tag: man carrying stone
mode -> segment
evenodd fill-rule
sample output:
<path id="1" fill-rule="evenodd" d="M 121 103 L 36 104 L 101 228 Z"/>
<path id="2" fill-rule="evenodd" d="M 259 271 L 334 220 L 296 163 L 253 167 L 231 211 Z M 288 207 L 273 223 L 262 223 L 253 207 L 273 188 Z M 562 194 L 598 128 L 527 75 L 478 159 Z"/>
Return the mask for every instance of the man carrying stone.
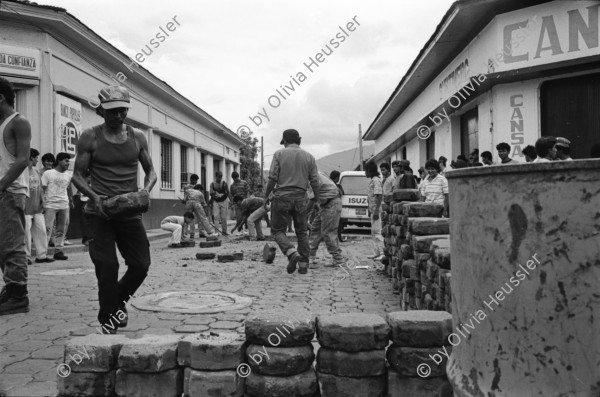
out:
<path id="1" fill-rule="evenodd" d="M 73 183 L 84 194 L 90 198 L 85 209 L 90 238 L 89 251 L 90 257 L 95 267 L 99 290 L 98 294 L 100 307 L 98 318 L 101 325 L 106 323 L 119 311 L 119 327 L 125 327 L 127 323 L 125 303 L 133 296 L 146 277 L 151 262 L 148 238 L 139 212 L 124 216 L 109 217 L 103 207 L 105 199 L 138 191 L 138 161 L 145 172 L 144 186 L 139 196 L 149 200 L 148 193 L 156 183 L 157 179 L 144 133 L 123 123 L 131 106 L 128 89 L 120 86 L 110 86 L 102 89 L 99 95 L 104 123 L 85 130 L 78 141 Z M 116 251 L 118 247 L 128 269 L 122 278 L 118 280 L 119 263 Z M 88 168 L 91 176 L 91 186 L 87 183 L 84 173 Z"/>
<path id="2" fill-rule="evenodd" d="M 287 272 L 291 275 L 299 266 L 299 274 L 307 274 L 310 249 L 308 240 L 306 207 L 308 201 L 306 192 L 310 183 L 318 207 L 320 200 L 320 186 L 316 162 L 313 156 L 299 147 L 301 140 L 298 131 L 291 129 L 283 131 L 283 137 L 280 143 L 285 147 L 275 152 L 271 166 L 265 196 L 269 197 L 276 185 L 271 210 L 271 233 L 281 250 L 288 258 Z M 296 235 L 298 239 L 298 250 L 292 245 L 286 235 L 288 216 L 293 220 Z M 269 203 L 267 198 L 265 206 Z"/>
<path id="3" fill-rule="evenodd" d="M 0 315 L 4 315 L 28 312 L 29 308 L 27 285 L 27 259 L 25 249 L 25 206 L 28 193 L 28 176 L 26 170 L 30 155 L 31 127 L 29 121 L 14 110 L 15 93 L 14 89 L 9 81 L 0 77 L 0 267 L 2 271 L 5 285 L 0 292 Z"/>
<path id="4" fill-rule="evenodd" d="M 320 193 L 320 208 L 311 224 L 310 247 L 310 258 L 311 268 L 318 266 L 316 256 L 320 242 L 324 239 L 328 252 L 333 258 L 332 264 L 325 264 L 324 267 L 334 267 L 345 263 L 347 260 L 342 253 L 337 236 L 338 227 L 342 210 L 342 204 L 340 192 L 334 182 L 323 173 L 319 171 Z"/>
<path id="5" fill-rule="evenodd" d="M 239 231 L 246 222 L 248 224 L 250 239 L 254 241 L 264 241 L 265 238 L 262 232 L 262 228 L 261 221 L 269 209 L 264 207 L 265 201 L 262 197 L 249 197 L 238 203 L 242 217 L 237 222 L 231 232 L 232 233 L 237 229 Z M 237 200 L 239 200 L 238 196 Z"/>

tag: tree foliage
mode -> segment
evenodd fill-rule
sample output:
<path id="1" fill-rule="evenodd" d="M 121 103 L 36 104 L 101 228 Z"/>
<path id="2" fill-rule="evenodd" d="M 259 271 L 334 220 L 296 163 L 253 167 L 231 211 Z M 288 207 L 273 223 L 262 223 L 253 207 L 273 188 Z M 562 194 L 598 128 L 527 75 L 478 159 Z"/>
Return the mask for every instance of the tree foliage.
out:
<path id="1" fill-rule="evenodd" d="M 259 148 L 257 147 L 258 139 L 251 137 L 245 139 L 245 145 L 240 148 L 240 177 L 249 183 L 252 192 L 256 192 L 258 184 L 263 184 L 262 177 L 262 172 L 260 168 L 260 163 L 256 161 Z"/>

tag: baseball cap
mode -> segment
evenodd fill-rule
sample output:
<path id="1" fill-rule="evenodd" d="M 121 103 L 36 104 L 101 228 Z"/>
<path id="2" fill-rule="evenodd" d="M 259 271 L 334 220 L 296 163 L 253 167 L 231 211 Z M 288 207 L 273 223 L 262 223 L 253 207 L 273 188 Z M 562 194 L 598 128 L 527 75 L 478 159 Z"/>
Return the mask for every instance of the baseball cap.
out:
<path id="1" fill-rule="evenodd" d="M 562 146 L 567 148 L 571 148 L 570 147 L 571 142 L 567 139 L 562 137 L 556 137 L 557 140 L 555 145 Z"/>
<path id="2" fill-rule="evenodd" d="M 295 138 L 298 139 L 300 139 L 299 132 L 293 129 L 288 129 L 283 132 L 283 136 L 281 141 L 280 144 L 284 144 L 284 140 L 289 142 Z"/>
<path id="3" fill-rule="evenodd" d="M 101 106 L 104 109 L 127 108 L 131 108 L 130 100 L 130 96 L 128 91 L 125 87 L 119 86 L 108 86 L 103 88 L 102 88 L 98 96 L 100 98 Z"/>

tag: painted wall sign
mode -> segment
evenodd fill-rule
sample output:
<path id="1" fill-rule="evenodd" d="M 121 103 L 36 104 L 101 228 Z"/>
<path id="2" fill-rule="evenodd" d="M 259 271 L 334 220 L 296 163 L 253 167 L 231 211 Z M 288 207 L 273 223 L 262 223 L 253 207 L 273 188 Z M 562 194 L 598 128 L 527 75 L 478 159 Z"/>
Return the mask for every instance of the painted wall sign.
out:
<path id="1" fill-rule="evenodd" d="M 39 78 L 40 74 L 40 51 L 34 49 L 10 46 L 0 44 L 0 74 L 17 76 L 22 77 L 35 77 Z"/>
<path id="2" fill-rule="evenodd" d="M 81 120 L 82 106 L 80 102 L 75 101 L 60 94 L 56 94 L 56 103 L 55 130 L 57 138 L 55 146 L 57 152 L 65 152 L 75 156 L 76 153 L 76 146 L 81 132 Z"/>

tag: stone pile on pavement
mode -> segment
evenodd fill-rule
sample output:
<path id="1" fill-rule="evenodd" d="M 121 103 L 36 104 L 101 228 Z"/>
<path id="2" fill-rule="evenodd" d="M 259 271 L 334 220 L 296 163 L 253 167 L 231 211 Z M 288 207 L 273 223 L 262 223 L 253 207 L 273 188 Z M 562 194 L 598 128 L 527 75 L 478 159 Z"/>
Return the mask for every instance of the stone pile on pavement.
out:
<path id="1" fill-rule="evenodd" d="M 181 339 L 178 346 L 177 360 L 179 365 L 184 367 L 183 394 L 189 396 L 209 396 L 213 395 L 228 396 L 243 396 L 245 378 L 237 374 L 237 369 L 244 361 L 245 341 L 244 337 L 236 333 L 222 332 L 211 332 L 209 333 L 192 334 Z"/>
<path id="2" fill-rule="evenodd" d="M 316 395 L 318 390 L 317 377 L 312 365 L 315 358 L 312 342 L 315 331 L 315 323 L 313 318 L 298 318 L 277 314 L 263 314 L 250 317 L 245 322 L 245 331 L 248 344 L 246 352 L 247 361 L 252 371 L 246 380 L 246 395 L 250 397 L 262 397 L 266 396 L 279 397 L 288 397 L 292 396 L 309 397 Z"/>
<path id="3" fill-rule="evenodd" d="M 345 396 L 383 396 L 386 386 L 386 374 L 385 349 L 389 342 L 390 327 L 382 317 L 374 314 L 364 314 L 352 313 L 317 317 L 317 337 L 321 347 L 317 356 L 317 374 L 322 397 Z"/>
<path id="4" fill-rule="evenodd" d="M 386 233 L 397 233 L 395 245 L 387 247 L 392 256 L 388 260 L 393 273 L 394 290 L 397 284 L 402 307 L 407 310 L 450 310 L 450 272 L 449 218 L 441 218 L 443 211 L 443 206 L 437 204 L 418 202 L 401 201 L 390 204 L 393 213 L 387 216 L 393 223 L 387 227 Z M 411 191 L 406 189 L 404 195 L 409 196 Z M 401 196 L 398 191 L 394 193 L 397 197 Z"/>
<path id="5" fill-rule="evenodd" d="M 452 348 L 448 346 L 448 337 L 452 332 L 452 318 L 449 313 L 443 312 L 417 310 L 388 313 L 386 320 L 391 328 L 391 339 L 393 344 L 387 348 L 386 356 L 389 367 L 387 379 L 387 397 L 428 397 L 433 396 L 452 397 L 453 393 L 446 376 L 446 363 Z"/>
<path id="6" fill-rule="evenodd" d="M 407 243 L 407 218 L 403 216 L 401 208 L 404 203 L 414 202 L 418 200 L 418 190 L 414 189 L 396 189 L 393 193 L 383 196 L 384 204 L 382 204 L 382 234 L 384 238 L 384 257 L 382 262 L 385 266 L 385 273 L 391 278 L 393 290 L 395 294 L 400 294 L 399 281 L 399 271 L 400 267 L 399 248 L 402 245 Z"/>

